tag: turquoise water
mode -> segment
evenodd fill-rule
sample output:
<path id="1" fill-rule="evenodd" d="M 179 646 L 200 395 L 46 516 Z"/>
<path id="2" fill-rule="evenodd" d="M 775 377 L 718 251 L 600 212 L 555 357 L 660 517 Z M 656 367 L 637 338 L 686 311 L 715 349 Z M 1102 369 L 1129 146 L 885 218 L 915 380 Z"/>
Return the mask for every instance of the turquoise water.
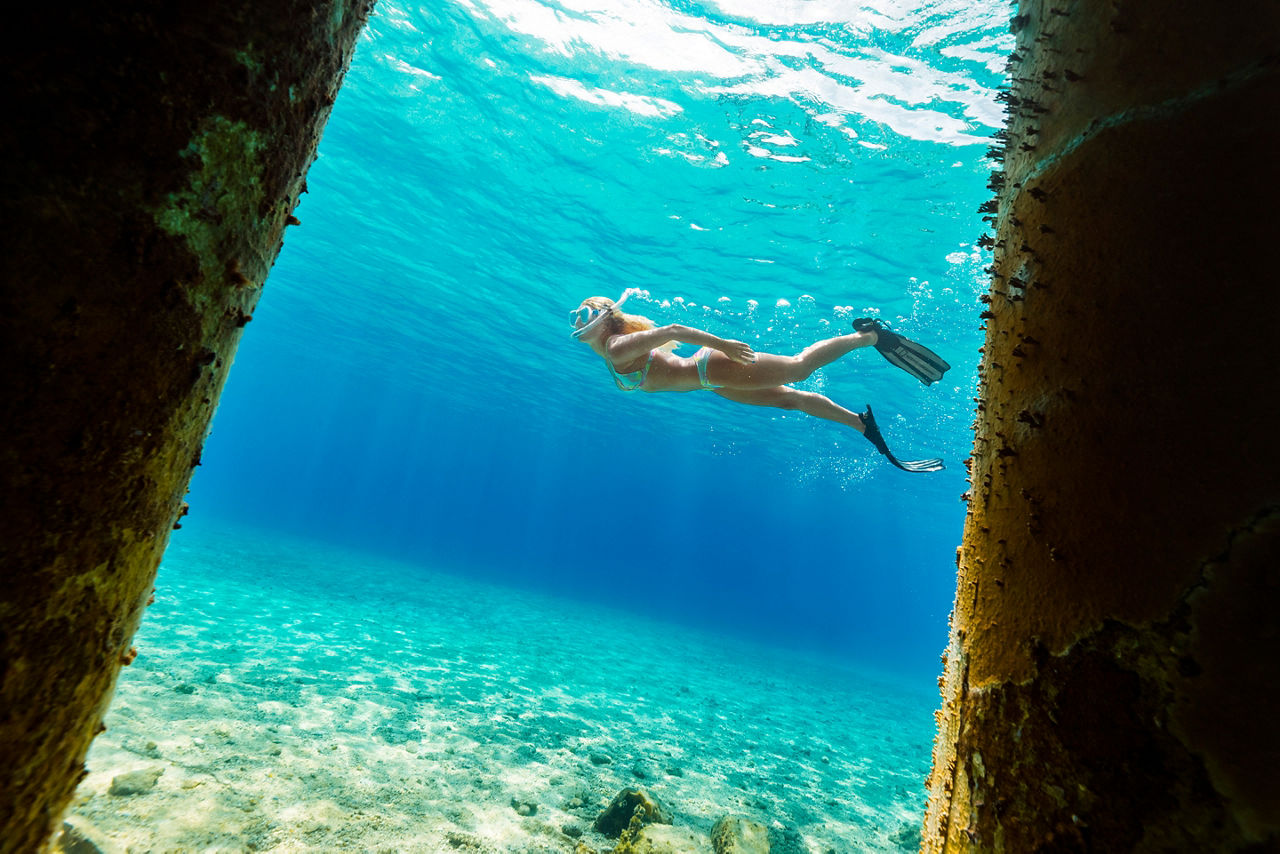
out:
<path id="1" fill-rule="evenodd" d="M 78 813 L 120 844 L 164 848 L 573 850 L 572 826 L 600 850 L 589 820 L 623 783 L 639 781 L 670 803 L 680 825 L 705 831 L 721 813 L 743 814 L 772 828 L 779 851 L 909 849 L 922 807 L 938 665 L 954 588 L 984 285 L 978 207 L 987 197 L 986 139 L 1002 120 L 993 95 L 1009 48 L 1004 2 L 564 2 L 461 0 L 419 8 L 383 1 L 361 41 L 279 260 L 241 347 L 190 495 L 192 516 L 175 536 L 107 733 L 96 744 Z M 867 349 L 832 364 L 801 385 L 857 409 L 869 402 L 902 457 L 942 456 L 946 472 L 915 476 L 892 469 L 850 429 L 775 410 L 740 407 L 710 394 L 629 395 L 616 391 L 602 362 L 568 337 L 565 314 L 587 296 L 640 288 L 627 310 L 790 354 L 870 313 L 941 352 L 954 366 L 943 382 L 926 388 Z M 110 796 L 115 775 L 162 767 L 149 795 Z M 178 822 L 182 808 L 208 819 Z"/>

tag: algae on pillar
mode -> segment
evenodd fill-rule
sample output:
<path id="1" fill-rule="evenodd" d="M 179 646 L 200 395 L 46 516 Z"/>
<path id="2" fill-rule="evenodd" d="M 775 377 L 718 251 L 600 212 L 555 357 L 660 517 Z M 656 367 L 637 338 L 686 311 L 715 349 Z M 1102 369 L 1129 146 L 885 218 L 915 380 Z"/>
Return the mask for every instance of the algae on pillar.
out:
<path id="1" fill-rule="evenodd" d="M 1275 452 L 1280 296 L 1273 252 L 1280 170 L 1280 4 L 1256 0 L 1224 5 L 1162 0 L 1020 2 L 1012 24 L 1018 40 L 1011 62 L 997 211 L 970 492 L 924 833 L 924 851 L 1239 851 L 1280 847 L 1280 738 L 1275 729 L 1280 653 L 1280 456 Z"/>
<path id="2" fill-rule="evenodd" d="M 277 254 L 357 36 L 370 11 L 371 0 L 236 0 L 217 4 L 157 2 L 30 4 L 8 14 L 3 78 L 7 110 L 0 134 L 4 236 L 0 290 L 0 663 L 0 852 L 38 851 L 55 827 L 81 776 L 84 756 L 101 723 L 119 668 L 133 659 L 130 642 L 152 590 L 155 571 L 171 530 L 185 509 L 182 500 L 236 347 Z"/>

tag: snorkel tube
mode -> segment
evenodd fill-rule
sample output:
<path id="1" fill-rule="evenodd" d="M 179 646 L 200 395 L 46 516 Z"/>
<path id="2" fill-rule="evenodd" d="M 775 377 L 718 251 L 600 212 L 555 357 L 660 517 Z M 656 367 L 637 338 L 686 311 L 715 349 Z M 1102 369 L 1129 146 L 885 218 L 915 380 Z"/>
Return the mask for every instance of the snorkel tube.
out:
<path id="1" fill-rule="evenodd" d="M 638 288 L 627 288 L 622 294 L 611 306 L 600 309 L 589 309 L 586 314 L 586 322 L 581 326 L 574 329 L 570 334 L 574 340 L 578 340 L 589 333 L 624 303 L 634 293 L 638 292 Z M 579 308 L 576 312 L 571 312 L 571 321 L 576 326 L 578 319 L 578 313 L 583 310 Z"/>

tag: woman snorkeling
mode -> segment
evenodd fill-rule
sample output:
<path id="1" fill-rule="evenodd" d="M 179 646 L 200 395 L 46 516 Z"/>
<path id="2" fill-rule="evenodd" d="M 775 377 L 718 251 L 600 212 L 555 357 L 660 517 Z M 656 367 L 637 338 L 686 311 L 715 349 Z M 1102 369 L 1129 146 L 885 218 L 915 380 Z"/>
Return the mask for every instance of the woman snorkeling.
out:
<path id="1" fill-rule="evenodd" d="M 572 335 L 604 359 L 619 388 L 625 391 L 680 392 L 708 389 L 729 400 L 745 404 L 793 410 L 850 427 L 863 434 L 893 465 L 908 472 L 931 472 L 944 469 L 941 459 L 899 461 L 889 450 L 877 426 L 869 404 L 861 415 L 844 408 L 820 394 L 792 388 L 789 384 L 806 380 L 814 371 L 859 348 L 873 346 L 888 360 L 929 385 L 940 378 L 950 366 L 933 352 L 893 332 L 877 319 L 863 318 L 854 321 L 854 333 L 818 341 L 792 357 L 756 352 L 745 342 L 721 338 L 698 328 L 674 324 L 659 327 L 646 318 L 624 313 L 619 308 L 634 291 L 629 289 L 616 301 L 603 297 L 590 297 L 571 313 Z M 699 345 L 701 349 L 688 357 L 679 357 L 672 352 L 679 343 Z"/>

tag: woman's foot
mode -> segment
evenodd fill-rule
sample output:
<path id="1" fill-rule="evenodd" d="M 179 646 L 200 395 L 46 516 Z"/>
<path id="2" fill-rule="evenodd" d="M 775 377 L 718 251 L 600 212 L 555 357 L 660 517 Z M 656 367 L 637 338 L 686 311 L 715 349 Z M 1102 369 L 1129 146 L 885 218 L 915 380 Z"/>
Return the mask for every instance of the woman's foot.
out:
<path id="1" fill-rule="evenodd" d="M 897 337 L 888 327 L 877 318 L 864 318 L 856 318 L 852 324 L 853 328 L 859 332 L 872 334 L 875 338 L 873 345 L 880 350 L 882 342 L 888 348 L 892 347 Z"/>

